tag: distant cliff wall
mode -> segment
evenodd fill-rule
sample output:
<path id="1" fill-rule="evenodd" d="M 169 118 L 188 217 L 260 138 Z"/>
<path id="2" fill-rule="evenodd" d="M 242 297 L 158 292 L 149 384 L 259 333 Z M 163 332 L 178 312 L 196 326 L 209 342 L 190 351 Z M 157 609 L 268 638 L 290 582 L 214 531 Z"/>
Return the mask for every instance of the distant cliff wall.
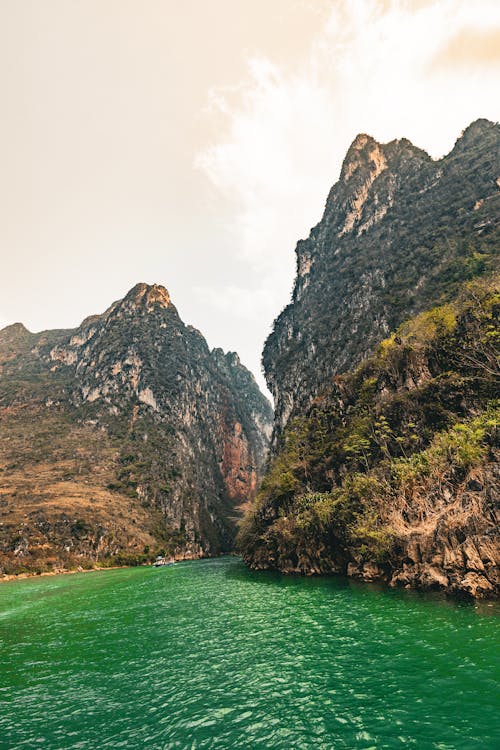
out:
<path id="1" fill-rule="evenodd" d="M 272 423 L 272 410 L 249 371 L 242 366 L 236 354 L 209 349 L 200 332 L 182 322 L 164 287 L 140 284 L 101 315 L 90 317 L 76 330 L 30 334 L 20 323 L 0 331 L 0 467 L 2 480 L 0 542 L 0 569 L 15 571 L 109 561 L 139 561 L 159 552 L 191 557 L 216 554 L 232 550 L 237 518 L 253 497 L 263 470 Z"/>

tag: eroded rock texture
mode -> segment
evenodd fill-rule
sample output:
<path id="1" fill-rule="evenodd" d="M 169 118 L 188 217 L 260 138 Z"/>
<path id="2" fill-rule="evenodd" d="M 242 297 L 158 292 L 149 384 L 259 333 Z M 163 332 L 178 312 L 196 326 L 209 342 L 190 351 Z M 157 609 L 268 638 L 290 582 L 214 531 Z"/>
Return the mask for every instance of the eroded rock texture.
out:
<path id="1" fill-rule="evenodd" d="M 381 145 L 368 135 L 358 135 L 346 155 L 338 182 L 331 189 L 321 221 L 312 229 L 308 238 L 296 244 L 297 270 L 292 301 L 278 317 L 263 351 L 263 363 L 269 388 L 275 399 L 275 441 L 291 417 L 301 412 L 332 375 L 350 370 L 372 351 L 375 345 L 406 319 L 453 296 L 461 282 L 495 265 L 499 238 L 500 216 L 500 125 L 480 119 L 467 128 L 450 153 L 438 162 L 405 139 Z"/>
<path id="2" fill-rule="evenodd" d="M 444 590 L 472 597 L 498 596 L 498 446 L 499 342 L 498 251 L 500 243 L 500 125 L 480 119 L 464 131 L 451 153 L 437 162 L 405 139 L 381 145 L 368 135 L 357 136 L 346 156 L 339 179 L 329 194 L 322 220 L 297 247 L 297 272 L 291 304 L 278 317 L 263 352 L 264 370 L 276 404 L 272 459 L 255 506 L 248 515 L 239 540 L 249 566 L 309 574 L 338 572 L 371 580 L 382 579 L 394 585 Z"/>
<path id="3" fill-rule="evenodd" d="M 188 557 L 211 555 L 232 549 L 235 525 L 243 506 L 252 499 L 264 465 L 271 428 L 272 409 L 235 353 L 224 354 L 221 349 L 210 350 L 200 332 L 182 322 L 164 287 L 139 284 L 103 314 L 87 318 L 77 330 L 30 334 L 20 323 L 0 331 L 0 463 L 2 480 L 0 542 L 0 566 L 9 571 L 109 561 L 130 561 L 159 552 Z"/>

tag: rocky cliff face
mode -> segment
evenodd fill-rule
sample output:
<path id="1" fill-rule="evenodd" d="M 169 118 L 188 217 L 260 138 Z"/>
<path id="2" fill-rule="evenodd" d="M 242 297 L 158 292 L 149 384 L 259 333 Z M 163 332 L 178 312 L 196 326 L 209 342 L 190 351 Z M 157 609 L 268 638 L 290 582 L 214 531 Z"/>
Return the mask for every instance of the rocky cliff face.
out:
<path id="1" fill-rule="evenodd" d="M 244 505 L 253 498 L 265 461 L 272 420 L 272 409 L 235 353 L 210 350 L 200 332 L 182 322 L 164 287 L 139 284 L 101 315 L 87 318 L 77 330 L 32 334 L 19 324 L 0 331 L 0 467 L 2 479 L 0 542 L 4 570 L 134 559 L 161 551 L 174 555 L 198 556 L 215 554 L 232 549 L 236 521 Z"/>
<path id="2" fill-rule="evenodd" d="M 279 315 L 263 352 L 265 373 L 276 404 L 272 460 L 255 505 L 240 534 L 241 549 L 249 566 L 304 573 L 339 572 L 371 580 L 379 578 L 397 585 L 444 589 L 468 596 L 498 596 L 498 413 L 494 400 L 498 395 L 498 280 L 495 276 L 500 242 L 500 125 L 479 119 L 464 132 L 449 155 L 436 162 L 405 139 L 381 145 L 367 135 L 358 136 L 347 153 L 339 180 L 330 191 L 322 220 L 297 247 L 297 273 L 291 304 Z"/>
<path id="3" fill-rule="evenodd" d="M 277 568 L 285 572 L 310 573 L 338 572 L 368 580 L 386 580 L 390 585 L 445 590 L 463 596 L 486 597 L 500 594 L 500 471 L 499 351 L 500 279 L 496 277 L 468 283 L 455 302 L 424 313 L 404 325 L 356 370 L 330 380 L 301 416 L 293 419 L 284 430 L 278 454 L 273 458 L 254 509 L 247 518 L 239 538 L 247 564 L 255 568 Z"/>
<path id="4" fill-rule="evenodd" d="M 322 220 L 296 248 L 297 270 L 292 302 L 277 319 L 264 348 L 263 363 L 269 387 L 275 399 L 275 440 L 279 436 L 291 416 L 301 413 L 329 377 L 353 368 L 374 349 L 375 345 L 406 319 L 427 308 L 451 298 L 461 283 L 494 266 L 500 231 L 500 126 L 485 120 L 479 120 L 466 129 L 450 154 L 437 162 L 405 139 L 381 145 L 368 135 L 358 135 L 347 153 L 339 179 L 329 194 Z"/>

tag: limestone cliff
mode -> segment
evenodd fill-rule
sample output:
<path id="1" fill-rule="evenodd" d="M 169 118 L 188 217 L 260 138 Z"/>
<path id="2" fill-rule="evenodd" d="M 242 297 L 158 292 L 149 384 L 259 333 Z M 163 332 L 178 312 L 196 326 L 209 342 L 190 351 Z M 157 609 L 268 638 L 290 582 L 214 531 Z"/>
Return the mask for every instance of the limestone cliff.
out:
<path id="1" fill-rule="evenodd" d="M 339 179 L 329 194 L 322 220 L 297 247 L 297 272 L 291 304 L 278 317 L 264 348 L 263 364 L 276 407 L 272 458 L 255 506 L 247 516 L 239 540 L 249 566 L 305 573 L 338 572 L 367 579 L 382 579 L 397 585 L 442 589 L 466 596 L 497 596 L 499 592 L 498 474 L 498 278 L 494 276 L 500 243 L 500 125 L 480 119 L 464 131 L 451 153 L 437 162 L 405 139 L 381 145 L 368 135 L 357 136 L 346 156 Z"/>
<path id="2" fill-rule="evenodd" d="M 267 383 L 275 399 L 275 442 L 291 416 L 301 413 L 329 377 L 353 368 L 374 349 L 375 345 L 406 319 L 453 296 L 462 282 L 495 266 L 500 232 L 500 125 L 480 119 L 466 129 L 448 156 L 436 161 L 404 139 L 381 145 L 368 135 L 358 135 L 346 155 L 338 182 L 331 189 L 321 221 L 312 229 L 309 237 L 296 245 L 297 269 L 292 301 L 278 317 L 262 354 Z"/>
<path id="3" fill-rule="evenodd" d="M 30 334 L 20 323 L 0 331 L 0 467 L 2 482 L 0 505 L 0 565 L 6 571 L 145 559 L 159 551 L 180 556 L 204 556 L 231 550 L 236 522 L 243 506 L 252 499 L 262 472 L 271 428 L 272 410 L 253 379 L 234 353 L 210 350 L 200 332 L 182 322 L 165 287 L 139 284 L 104 313 L 86 319 L 77 330 Z"/>
<path id="4" fill-rule="evenodd" d="M 486 597 L 500 594 L 500 474 L 499 345 L 500 279 L 495 277 L 468 283 L 455 302 L 424 313 L 404 325 L 356 370 L 329 381 L 300 417 L 294 418 L 285 429 L 278 454 L 273 458 L 254 509 L 248 516 L 239 537 L 247 563 L 254 568 L 277 568 L 285 572 L 306 573 L 338 572 L 368 580 L 387 580 L 391 585 L 446 590 L 463 596 Z"/>

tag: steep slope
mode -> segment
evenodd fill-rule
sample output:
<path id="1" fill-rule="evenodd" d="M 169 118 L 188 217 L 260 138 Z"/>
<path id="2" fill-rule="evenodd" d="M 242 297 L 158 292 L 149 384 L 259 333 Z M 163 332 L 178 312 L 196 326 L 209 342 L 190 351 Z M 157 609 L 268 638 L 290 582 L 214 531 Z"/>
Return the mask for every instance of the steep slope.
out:
<path id="1" fill-rule="evenodd" d="M 492 399 L 498 396 L 498 282 L 495 276 L 500 242 L 500 125 L 479 119 L 466 129 L 449 155 L 436 162 L 405 139 L 381 145 L 368 135 L 358 135 L 347 153 L 338 183 L 330 191 L 322 220 L 297 247 L 297 272 L 291 304 L 280 314 L 264 347 L 263 364 L 276 407 L 271 462 L 254 510 L 249 513 L 239 538 L 248 565 L 305 573 L 338 571 L 367 578 L 381 578 L 400 585 L 441 588 L 472 596 L 498 595 L 498 537 L 496 533 L 498 493 L 498 414 Z M 398 332 L 376 349 L 393 330 Z"/>
<path id="2" fill-rule="evenodd" d="M 254 494 L 265 460 L 272 419 L 271 407 L 235 354 L 209 349 L 200 332 L 182 322 L 164 287 L 139 284 L 101 315 L 87 318 L 77 330 L 30 334 L 20 323 L 0 331 L 0 456 L 1 486 L 0 565 L 5 572 L 143 559 L 159 551 L 184 556 L 212 555 L 232 549 L 236 518 Z"/>
<path id="3" fill-rule="evenodd" d="M 370 580 L 387 580 L 392 585 L 447 590 L 460 595 L 479 597 L 499 596 L 500 590 L 500 387 L 500 278 L 469 282 L 455 303 L 435 308 L 406 323 L 354 372 L 338 376 L 329 382 L 302 415 L 291 420 L 284 432 L 280 451 L 272 461 L 253 512 L 248 515 L 239 536 L 246 562 L 253 568 L 277 568 L 285 572 L 310 573 L 338 572 Z"/>
<path id="4" fill-rule="evenodd" d="M 462 282 L 494 267 L 500 232 L 500 125 L 480 119 L 466 129 L 449 155 L 436 162 L 405 139 L 381 145 L 368 135 L 357 136 L 343 162 L 340 178 L 329 193 L 322 221 L 312 229 L 308 239 L 297 243 L 297 271 L 292 302 L 278 317 L 264 348 L 263 361 L 267 382 L 276 402 L 275 443 L 291 415 L 300 414 L 330 376 L 352 369 L 374 349 L 375 345 L 405 320 L 423 310 L 451 299 Z"/>

